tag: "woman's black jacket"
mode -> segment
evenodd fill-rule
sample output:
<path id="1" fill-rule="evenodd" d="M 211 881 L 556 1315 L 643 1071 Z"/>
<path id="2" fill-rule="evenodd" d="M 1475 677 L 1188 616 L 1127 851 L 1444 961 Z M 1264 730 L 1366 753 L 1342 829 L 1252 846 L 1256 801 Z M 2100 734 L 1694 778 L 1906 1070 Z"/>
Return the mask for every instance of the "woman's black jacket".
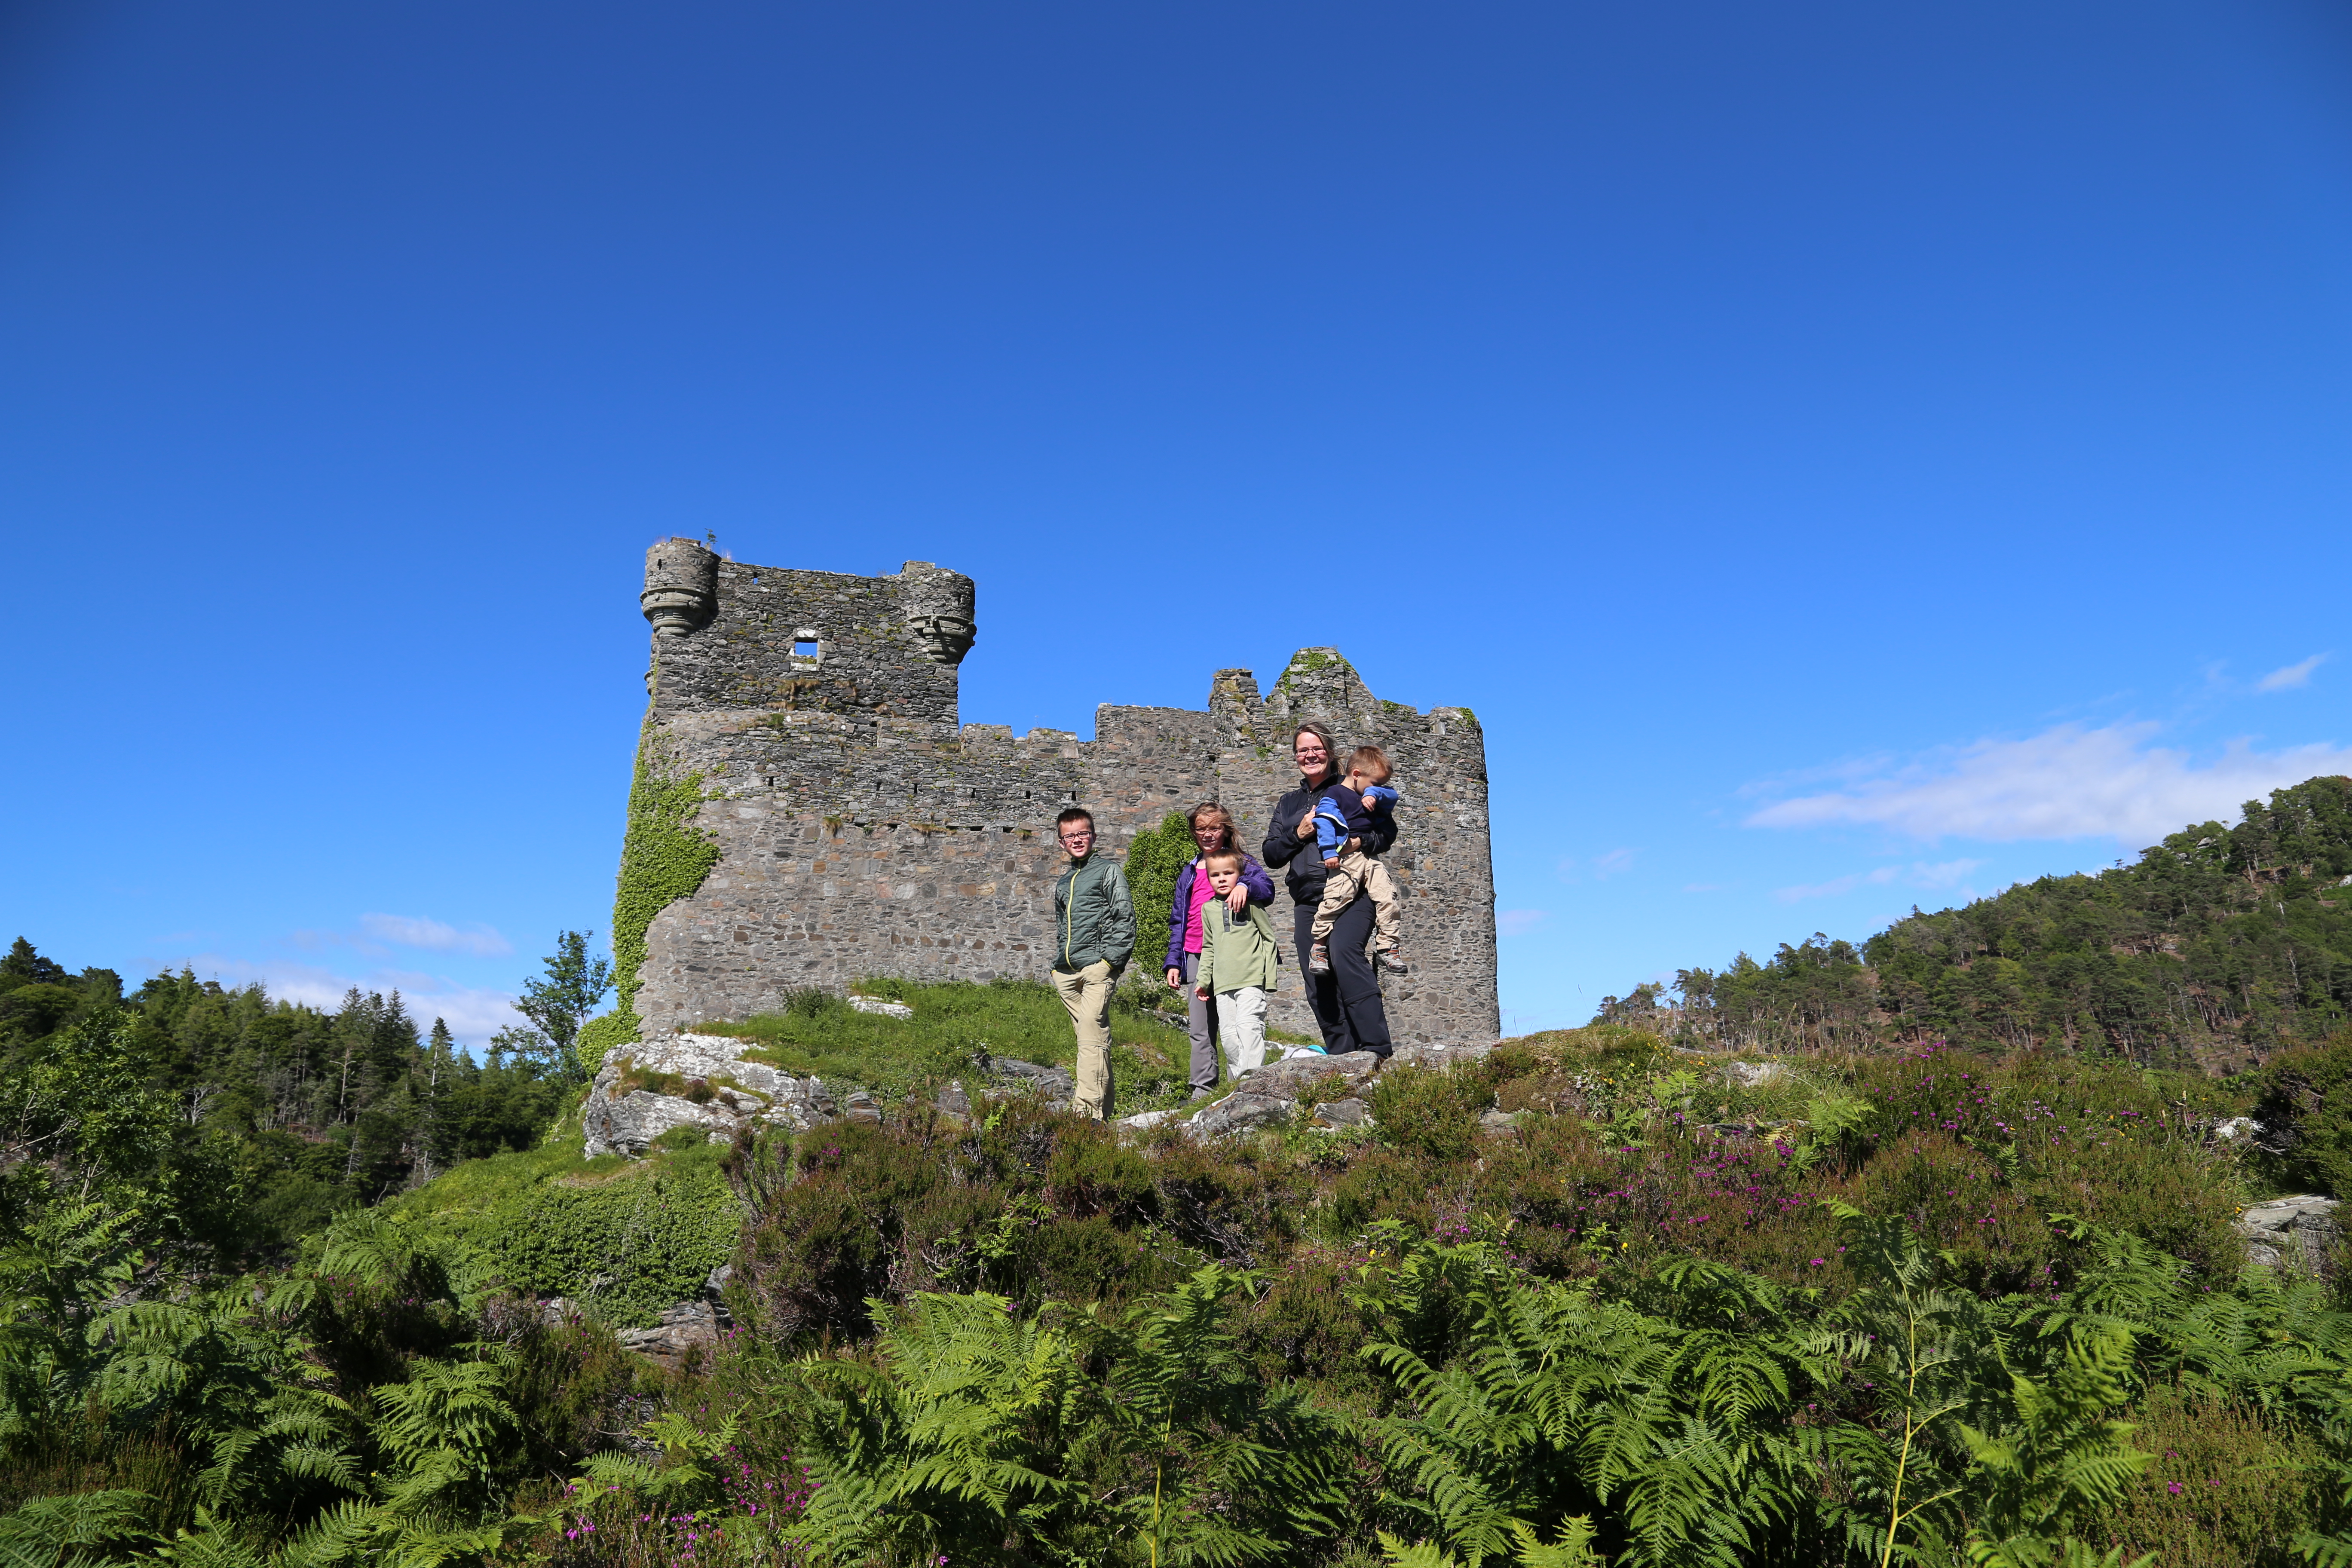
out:
<path id="1" fill-rule="evenodd" d="M 1312 811 L 1317 801 L 1329 786 L 1296 788 L 1281 796 L 1273 808 L 1270 828 L 1262 847 L 1260 860 L 1269 868 L 1287 867 L 1285 883 L 1295 903 L 1307 905 L 1320 903 L 1326 874 L 1313 833 L 1303 839 L 1297 835 L 1297 824 Z M 1377 857 L 1392 845 L 1397 835 L 1392 815 L 1375 818 L 1370 831 L 1360 837 L 1363 853 Z"/>

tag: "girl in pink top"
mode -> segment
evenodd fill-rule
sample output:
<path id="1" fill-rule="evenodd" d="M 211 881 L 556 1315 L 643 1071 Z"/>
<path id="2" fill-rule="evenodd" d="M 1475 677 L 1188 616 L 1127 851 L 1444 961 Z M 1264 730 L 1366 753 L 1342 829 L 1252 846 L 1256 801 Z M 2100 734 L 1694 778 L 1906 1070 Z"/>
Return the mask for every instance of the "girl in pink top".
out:
<path id="1" fill-rule="evenodd" d="M 1236 825 L 1227 809 L 1211 801 L 1196 806 L 1188 818 L 1199 855 L 1180 872 L 1171 908 L 1165 968 L 1166 984 L 1187 995 L 1191 1042 L 1190 1081 L 1194 1100 L 1210 1097 L 1218 1080 L 1220 1055 L 1214 1003 L 1203 1003 L 1192 994 L 1202 942 L 1202 916 L 1209 899 L 1216 897 L 1198 858 L 1213 850 L 1239 848 Z M 1244 855 L 1242 875 L 1227 900 L 1232 911 L 1239 915 L 1252 903 L 1271 904 L 1275 893 L 1271 877 L 1255 858 Z"/>

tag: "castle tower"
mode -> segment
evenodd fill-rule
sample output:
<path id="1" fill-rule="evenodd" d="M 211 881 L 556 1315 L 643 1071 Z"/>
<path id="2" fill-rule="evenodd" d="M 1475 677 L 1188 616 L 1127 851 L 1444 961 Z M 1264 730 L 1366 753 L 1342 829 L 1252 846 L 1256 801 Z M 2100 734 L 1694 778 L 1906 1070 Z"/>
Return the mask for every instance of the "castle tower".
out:
<path id="1" fill-rule="evenodd" d="M 652 628 L 649 693 L 613 933 L 639 1027 L 655 1032 L 776 1009 L 795 987 L 842 988 L 866 975 L 984 980 L 1002 974 L 1043 978 L 1051 955 L 1054 816 L 1073 802 L 1093 810 L 1111 854 L 1173 811 L 1215 798 L 1233 811 L 1255 852 L 1272 801 L 1297 780 L 1286 761 L 1290 730 L 1309 717 L 1326 721 L 1345 745 L 1379 743 L 1398 766 L 1401 839 L 1386 860 L 1402 888 L 1412 978 L 1383 982 L 1400 1042 L 1492 1039 L 1499 1026 L 1483 734 L 1465 708 L 1426 712 L 1377 700 L 1335 648 L 1303 649 L 1263 696 L 1250 670 L 1215 671 L 1206 710 L 1102 705 L 1093 736 L 958 722 L 958 669 L 978 637 L 973 580 L 925 562 L 872 578 L 727 562 L 691 540 L 668 539 L 649 550 L 640 605 Z M 1297 1030 L 1313 1027 L 1296 978 L 1286 968 L 1271 1021 Z M 1156 968 L 1165 932 L 1144 931 L 1135 962 Z"/>

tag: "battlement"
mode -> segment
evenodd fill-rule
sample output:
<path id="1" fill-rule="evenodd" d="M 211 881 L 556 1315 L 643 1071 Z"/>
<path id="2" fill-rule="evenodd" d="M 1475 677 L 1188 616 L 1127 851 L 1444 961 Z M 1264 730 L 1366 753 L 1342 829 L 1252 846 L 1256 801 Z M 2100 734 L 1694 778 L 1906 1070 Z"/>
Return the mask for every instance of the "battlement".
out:
<path id="1" fill-rule="evenodd" d="M 984 980 L 1002 974 L 1043 977 L 1050 955 L 1053 880 L 1062 868 L 1050 826 L 1063 807 L 1080 803 L 1095 814 L 1105 850 L 1121 856 L 1135 834 L 1203 799 L 1225 803 L 1255 853 L 1272 803 L 1296 782 L 1286 742 L 1297 722 L 1318 718 L 1347 744 L 1380 743 L 1398 767 L 1401 840 L 1385 860 L 1402 889 L 1412 978 L 1386 984 L 1400 1040 L 1491 1038 L 1498 1026 L 1484 739 L 1466 709 L 1416 710 L 1375 699 L 1336 648 L 1302 649 L 1265 695 L 1248 669 L 1214 671 L 1204 710 L 1102 704 L 1090 741 L 1066 731 L 958 721 L 957 670 L 977 636 L 973 581 L 924 562 L 871 577 L 733 563 L 689 540 L 667 539 L 649 550 L 641 606 L 654 628 L 642 767 L 664 781 L 697 777 L 704 798 L 692 824 L 719 846 L 719 858 L 698 890 L 659 910 L 647 929 L 635 1010 L 649 1031 L 775 1009 L 793 987 L 840 987 L 868 974 Z M 1277 1025 L 1312 1028 L 1294 976 L 1274 1005 Z M 1142 932 L 1136 963 L 1156 967 L 1165 932 Z"/>
<path id="2" fill-rule="evenodd" d="M 648 550 L 641 605 L 655 629 L 649 686 L 657 714 L 751 710 L 784 712 L 830 712 L 870 720 L 895 719 L 953 726 L 957 718 L 957 668 L 975 639 L 975 586 L 971 578 L 920 562 L 908 562 L 898 574 L 873 577 L 746 565 L 721 559 L 697 542 L 673 537 Z"/>

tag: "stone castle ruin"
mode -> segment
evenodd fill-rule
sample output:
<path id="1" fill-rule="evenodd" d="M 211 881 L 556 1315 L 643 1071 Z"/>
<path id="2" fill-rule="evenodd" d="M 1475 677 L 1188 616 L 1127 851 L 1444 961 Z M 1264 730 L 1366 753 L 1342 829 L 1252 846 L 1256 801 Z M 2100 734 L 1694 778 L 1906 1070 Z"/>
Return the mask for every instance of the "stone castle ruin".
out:
<path id="1" fill-rule="evenodd" d="M 686 539 L 667 539 L 648 551 L 642 606 L 654 629 L 638 793 L 698 777 L 701 798 L 685 826 L 715 843 L 718 857 L 696 889 L 658 909 L 646 927 L 634 1006 L 647 1038 L 709 1021 L 778 1010 L 794 988 L 842 989 L 868 974 L 929 980 L 1043 977 L 1050 961 L 1055 814 L 1075 802 L 1095 814 L 1105 851 L 1122 857 L 1135 835 L 1202 799 L 1224 803 L 1255 854 L 1275 797 L 1297 782 L 1286 741 L 1296 722 L 1318 718 L 1349 748 L 1370 741 L 1391 756 L 1402 793 L 1399 841 L 1385 860 L 1402 889 L 1411 977 L 1382 980 L 1392 1026 L 1401 1044 L 1490 1041 L 1498 1032 L 1493 885 L 1483 735 L 1468 709 L 1438 707 L 1426 713 L 1375 699 L 1335 649 L 1302 649 L 1267 693 L 1246 669 L 1215 671 L 1205 710 L 1102 704 L 1094 735 L 958 721 L 958 669 L 977 636 L 973 580 L 922 562 L 875 577 L 740 564 Z M 1287 968 L 1269 1021 L 1314 1031 L 1295 971 Z M 626 965 L 631 868 L 638 826 L 634 812 L 614 936 Z M 1137 964 L 1156 972 L 1165 931 L 1142 931 Z M 1278 892 L 1276 913 L 1288 966 L 1287 897 Z"/>

